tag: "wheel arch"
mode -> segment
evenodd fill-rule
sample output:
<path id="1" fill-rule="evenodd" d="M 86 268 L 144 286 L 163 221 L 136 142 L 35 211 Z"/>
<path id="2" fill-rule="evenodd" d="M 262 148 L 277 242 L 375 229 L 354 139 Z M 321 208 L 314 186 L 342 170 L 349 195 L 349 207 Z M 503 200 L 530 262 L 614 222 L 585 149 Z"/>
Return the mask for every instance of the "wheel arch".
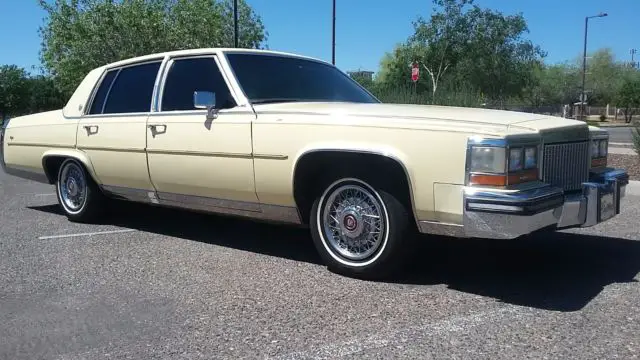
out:
<path id="1" fill-rule="evenodd" d="M 307 161 L 312 160 L 314 156 L 329 155 L 335 155 L 343 153 L 356 156 L 360 155 L 377 158 L 383 161 L 391 162 L 399 168 L 404 175 L 402 180 L 406 181 L 408 201 L 408 212 L 410 212 L 416 225 L 419 226 L 414 196 L 414 190 L 410 165 L 405 154 L 399 150 L 391 147 L 383 147 L 364 144 L 357 146 L 346 146 L 338 144 L 323 144 L 305 148 L 298 153 L 294 159 L 291 176 L 291 180 L 294 202 L 302 221 L 306 223 L 307 219 L 304 212 L 304 207 L 297 195 L 299 191 L 300 187 L 298 183 L 301 168 L 304 172 L 305 165 Z"/>
<path id="2" fill-rule="evenodd" d="M 64 160 L 71 158 L 81 163 L 87 171 L 96 184 L 99 184 L 98 180 L 91 162 L 87 155 L 83 152 L 73 149 L 53 149 L 45 152 L 42 157 L 42 167 L 49 183 L 50 184 L 55 184 L 57 177 L 57 170 Z"/>

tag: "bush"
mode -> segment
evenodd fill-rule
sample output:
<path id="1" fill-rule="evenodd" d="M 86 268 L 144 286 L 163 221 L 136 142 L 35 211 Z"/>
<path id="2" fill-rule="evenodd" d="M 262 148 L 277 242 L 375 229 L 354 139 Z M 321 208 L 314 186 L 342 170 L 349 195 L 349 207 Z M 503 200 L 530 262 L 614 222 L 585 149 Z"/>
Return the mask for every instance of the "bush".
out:
<path id="1" fill-rule="evenodd" d="M 606 121 L 607 117 L 605 114 L 601 114 L 599 118 L 601 122 L 602 122 Z"/>
<path id="2" fill-rule="evenodd" d="M 632 139 L 635 152 L 639 155 L 640 155 L 640 122 L 636 122 L 633 128 L 632 129 Z"/>

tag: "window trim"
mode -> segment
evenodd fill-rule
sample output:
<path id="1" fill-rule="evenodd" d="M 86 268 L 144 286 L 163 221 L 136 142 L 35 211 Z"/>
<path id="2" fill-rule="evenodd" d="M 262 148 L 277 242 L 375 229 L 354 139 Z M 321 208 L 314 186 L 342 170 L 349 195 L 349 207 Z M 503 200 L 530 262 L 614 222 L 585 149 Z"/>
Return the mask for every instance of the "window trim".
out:
<path id="1" fill-rule="evenodd" d="M 169 57 L 162 71 L 162 77 L 159 84 L 157 101 L 153 110 L 151 111 L 155 114 L 201 114 L 206 113 L 206 109 L 176 110 L 162 110 L 162 101 L 167 78 L 169 74 L 169 71 L 176 61 L 194 59 L 211 58 L 214 62 L 224 81 L 226 86 L 236 105 L 235 107 L 228 109 L 223 109 L 234 112 L 245 106 L 245 103 L 241 101 L 230 81 L 228 75 L 221 65 L 220 59 L 216 53 L 205 53 L 207 54 L 187 55 L 177 55 Z"/>
<path id="2" fill-rule="evenodd" d="M 93 88 L 89 101 L 89 106 L 85 106 L 83 113 L 80 117 L 84 118 L 120 117 L 127 116 L 133 116 L 147 114 L 151 111 L 153 104 L 154 96 L 157 90 L 156 85 L 160 74 L 166 61 L 166 56 L 160 57 L 133 62 L 118 66 L 106 66 L 99 80 Z M 149 105 L 150 107 L 148 111 L 120 113 L 104 113 L 104 110 L 113 85 L 119 76 L 122 69 L 150 64 L 160 63 L 153 86 L 151 101 Z M 96 114 L 88 114 L 95 100 L 95 97 L 106 75 L 109 71 L 116 71 L 116 76 L 113 80 L 105 97 L 105 101 L 100 113 Z"/>

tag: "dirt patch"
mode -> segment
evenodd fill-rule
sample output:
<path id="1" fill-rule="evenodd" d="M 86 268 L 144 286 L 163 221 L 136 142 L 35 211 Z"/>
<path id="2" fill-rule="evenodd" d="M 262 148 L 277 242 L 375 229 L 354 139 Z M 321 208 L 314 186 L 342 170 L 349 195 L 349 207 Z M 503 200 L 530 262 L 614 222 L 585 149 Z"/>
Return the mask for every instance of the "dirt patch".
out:
<path id="1" fill-rule="evenodd" d="M 631 180 L 640 180 L 640 156 L 636 155 L 618 154 L 613 154 L 608 154 L 608 159 L 607 164 L 609 167 L 625 169 L 628 173 Z"/>

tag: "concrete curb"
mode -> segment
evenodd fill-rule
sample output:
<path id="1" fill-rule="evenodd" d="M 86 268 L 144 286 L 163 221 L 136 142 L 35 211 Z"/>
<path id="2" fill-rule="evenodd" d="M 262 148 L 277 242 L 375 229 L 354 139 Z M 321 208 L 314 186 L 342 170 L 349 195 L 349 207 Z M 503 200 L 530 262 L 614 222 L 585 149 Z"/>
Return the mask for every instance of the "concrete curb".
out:
<path id="1" fill-rule="evenodd" d="M 640 196 L 640 181 L 632 180 L 630 180 L 628 185 L 626 187 L 626 195 L 639 196 Z"/>

